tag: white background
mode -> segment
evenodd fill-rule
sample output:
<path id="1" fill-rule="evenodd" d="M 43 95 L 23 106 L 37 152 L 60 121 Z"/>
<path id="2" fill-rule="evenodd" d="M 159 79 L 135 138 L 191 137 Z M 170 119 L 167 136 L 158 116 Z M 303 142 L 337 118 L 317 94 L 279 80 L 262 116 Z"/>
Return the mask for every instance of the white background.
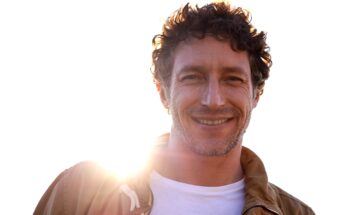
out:
<path id="1" fill-rule="evenodd" d="M 141 160 L 129 162 L 131 158 L 144 153 L 154 137 L 169 129 L 170 119 L 159 102 L 157 93 L 152 83 L 149 69 L 152 37 L 159 32 L 164 18 L 185 1 L 89 1 L 63 0 L 57 1 L 35 0 L 29 1 L 0 1 L 0 214 L 31 214 L 42 194 L 58 173 L 77 162 L 88 159 L 101 159 L 114 167 L 119 168 L 123 162 L 127 162 L 126 170 Z M 342 199 L 342 135 L 342 71 L 342 24 L 343 16 L 336 1 L 286 1 L 234 1 L 234 3 L 250 10 L 256 27 L 267 32 L 274 64 L 263 95 L 255 111 L 243 144 L 258 153 L 265 163 L 270 180 L 307 203 L 319 214 L 336 214 Z"/>

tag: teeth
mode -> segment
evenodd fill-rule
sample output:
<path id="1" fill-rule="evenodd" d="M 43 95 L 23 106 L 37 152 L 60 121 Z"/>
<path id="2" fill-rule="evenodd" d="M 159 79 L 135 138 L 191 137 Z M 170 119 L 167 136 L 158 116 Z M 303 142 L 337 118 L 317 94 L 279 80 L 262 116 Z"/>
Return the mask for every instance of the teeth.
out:
<path id="1" fill-rule="evenodd" d="M 224 123 L 228 120 L 226 119 L 223 119 L 219 120 L 199 120 L 200 123 L 206 125 L 219 125 Z"/>

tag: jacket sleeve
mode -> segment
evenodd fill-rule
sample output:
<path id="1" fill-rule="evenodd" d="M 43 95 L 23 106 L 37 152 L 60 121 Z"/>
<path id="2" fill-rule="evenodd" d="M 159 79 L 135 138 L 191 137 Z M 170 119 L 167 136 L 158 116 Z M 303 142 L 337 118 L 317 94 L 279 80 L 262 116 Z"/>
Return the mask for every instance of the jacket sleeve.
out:
<path id="1" fill-rule="evenodd" d="M 35 215 L 52 214 L 51 212 L 55 210 L 57 215 L 58 214 L 64 214 L 63 212 L 63 208 L 56 208 L 56 205 L 63 205 L 63 200 L 56 195 L 56 194 L 60 192 L 59 189 L 60 191 L 61 182 L 63 178 L 67 173 L 70 170 L 65 170 L 65 171 L 59 174 L 59 175 L 52 183 L 41 198 L 37 205 L 33 214 Z"/>
<path id="2" fill-rule="evenodd" d="M 128 200 L 124 198 L 119 189 L 120 184 L 113 175 L 94 162 L 82 162 L 61 173 L 53 182 L 49 187 L 40 200 L 33 214 L 34 215 L 64 215 L 85 214 L 89 215 L 102 214 L 128 214 L 129 206 Z"/>

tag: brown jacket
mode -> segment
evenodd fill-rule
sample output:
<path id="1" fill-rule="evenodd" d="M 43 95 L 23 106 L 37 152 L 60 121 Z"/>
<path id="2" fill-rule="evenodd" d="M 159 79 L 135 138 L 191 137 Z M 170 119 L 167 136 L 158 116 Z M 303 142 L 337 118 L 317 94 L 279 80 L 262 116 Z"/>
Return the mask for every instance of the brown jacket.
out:
<path id="1" fill-rule="evenodd" d="M 34 215 L 117 215 L 149 214 L 153 203 L 153 196 L 149 186 L 149 182 L 150 170 L 148 169 L 130 180 L 124 182 L 119 181 L 110 173 L 94 162 L 82 162 L 61 173 L 50 186 L 39 202 L 34 212 Z M 269 182 L 262 162 L 253 152 L 243 146 L 241 160 L 244 171 L 246 187 L 245 204 L 242 214 L 247 215 L 262 215 L 266 214 L 271 215 L 275 214 L 280 215 L 310 215 L 314 214 L 311 208 L 296 198 Z"/>

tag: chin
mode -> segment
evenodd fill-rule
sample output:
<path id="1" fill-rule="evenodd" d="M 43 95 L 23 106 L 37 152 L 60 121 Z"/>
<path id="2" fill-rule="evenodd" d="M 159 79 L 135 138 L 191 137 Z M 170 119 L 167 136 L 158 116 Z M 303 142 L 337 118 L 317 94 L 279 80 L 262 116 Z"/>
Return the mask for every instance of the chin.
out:
<path id="1" fill-rule="evenodd" d="M 223 156 L 228 154 L 231 150 L 237 146 L 239 142 L 239 138 L 236 139 L 231 141 L 220 142 L 214 143 L 208 144 L 210 143 L 196 144 L 197 145 L 190 143 L 190 147 L 192 151 L 199 155 L 206 156 Z"/>

